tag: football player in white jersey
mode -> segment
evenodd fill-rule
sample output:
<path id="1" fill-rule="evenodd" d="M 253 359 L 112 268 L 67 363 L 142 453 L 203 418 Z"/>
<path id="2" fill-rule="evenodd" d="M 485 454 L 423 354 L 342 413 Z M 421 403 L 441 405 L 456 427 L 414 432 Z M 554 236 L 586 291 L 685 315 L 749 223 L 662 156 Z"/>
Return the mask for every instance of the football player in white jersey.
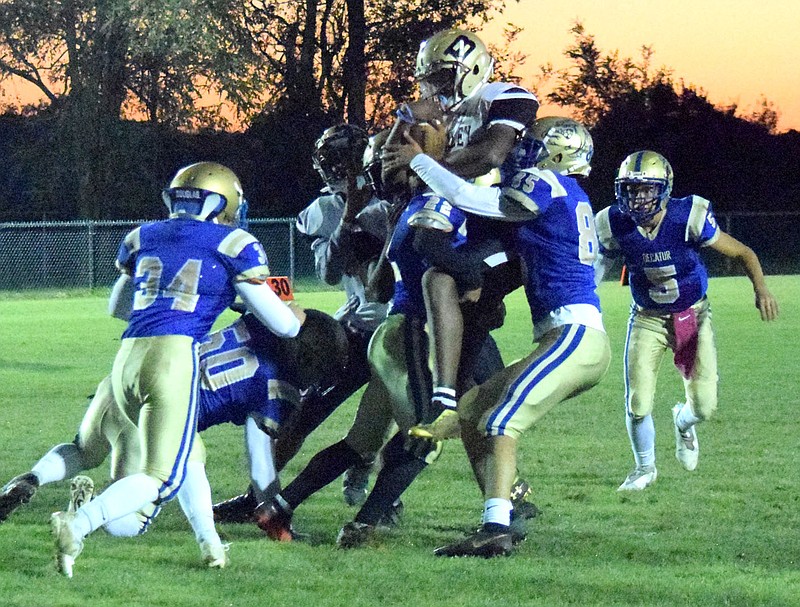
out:
<path id="1" fill-rule="evenodd" d="M 365 286 L 368 273 L 379 256 L 388 232 L 389 204 L 378 197 L 377 190 L 365 181 L 364 161 L 372 141 L 364 129 L 350 124 L 339 124 L 325 129 L 316 142 L 312 158 L 313 166 L 325 184 L 321 194 L 298 214 L 296 225 L 299 232 L 313 238 L 311 248 L 314 254 L 316 275 L 322 281 L 331 285 L 342 285 L 347 300 L 334 315 L 346 330 L 350 346 L 347 372 L 333 385 L 314 386 L 304 392 L 302 399 L 304 414 L 295 420 L 290 432 L 281 433 L 275 444 L 275 464 L 279 471 L 298 452 L 307 436 L 321 424 L 330 414 L 368 381 L 370 374 L 367 358 L 367 348 L 371 335 L 386 317 L 388 306 L 366 295 Z M 214 505 L 215 518 L 220 522 L 248 522 L 255 508 L 266 498 L 256 499 L 251 488 L 245 493 Z M 374 453 L 362 463 L 348 469 L 343 480 L 343 497 L 348 505 L 359 505 L 366 499 L 369 476 L 375 460 Z"/>
<path id="2" fill-rule="evenodd" d="M 366 180 L 364 168 L 365 155 L 372 144 L 365 130 L 350 124 L 341 124 L 326 129 L 316 143 L 312 160 L 329 193 L 316 199 L 298 215 L 297 226 L 300 232 L 314 238 L 312 245 L 317 276 L 327 284 L 343 286 L 347 300 L 334 315 L 347 329 L 351 344 L 348 371 L 343 380 L 322 394 L 315 394 L 317 418 L 303 420 L 304 427 L 294 431 L 294 452 L 300 447 L 297 440 L 310 433 L 337 407 L 369 380 L 370 374 L 367 359 L 367 346 L 373 333 L 386 317 L 389 306 L 367 295 L 365 290 L 368 274 L 377 261 L 388 233 L 389 203 L 378 197 L 378 193 Z M 369 461 L 346 471 L 342 493 L 348 505 L 359 505 L 366 499 L 368 478 L 373 462 Z"/>
<path id="3" fill-rule="evenodd" d="M 628 155 L 621 164 L 615 182 L 617 205 L 599 211 L 596 220 L 601 255 L 598 259 L 597 278 L 599 282 L 613 260 L 622 258 L 627 268 L 633 300 L 625 344 L 624 373 L 626 423 L 636 466 L 620 486 L 619 491 L 641 491 L 656 481 L 655 432 L 652 414 L 659 366 L 668 348 L 674 352 L 674 362 L 684 378 L 685 401 L 672 408 L 677 459 L 686 470 L 693 471 L 698 464 L 699 446 L 695 426 L 711 417 L 717 407 L 717 354 L 711 320 L 711 310 L 706 294 L 708 275 L 699 255 L 700 249 L 707 247 L 741 263 L 754 288 L 756 305 L 763 321 L 774 320 L 778 314 L 778 304 L 767 287 L 758 257 L 750 248 L 721 230 L 716 221 L 709 201 L 697 195 L 678 198 L 672 197 L 673 171 L 667 159 L 654 151 L 644 150 Z"/>
<path id="4" fill-rule="evenodd" d="M 519 286 L 517 270 L 507 259 L 511 240 L 507 227 L 474 214 L 468 218 L 466 229 L 467 245 L 457 259 L 446 255 L 448 238 L 442 233 L 450 229 L 445 218 L 432 209 L 425 209 L 410 220 L 417 227 L 423 227 L 418 245 L 425 252 L 433 267 L 425 274 L 424 285 L 431 350 L 434 366 L 431 417 L 435 418 L 444 410 L 453 410 L 458 396 L 471 386 L 472 370 L 476 356 L 492 329 L 502 323 L 502 297 Z M 505 162 L 526 129 L 535 119 L 539 103 L 534 95 L 518 85 L 491 81 L 494 61 L 485 45 L 472 31 L 450 29 L 439 32 L 423 42 L 417 56 L 415 75 L 419 83 L 422 101 L 435 100 L 441 108 L 447 136 L 447 148 L 442 165 L 465 179 L 476 179 L 480 182 L 498 183 L 501 164 Z M 484 290 L 484 275 L 487 271 L 493 273 Z M 493 325 L 483 321 L 492 317 L 499 319 Z M 401 112 L 400 116 L 408 120 L 414 118 Z M 460 303 L 464 305 L 467 317 L 463 317 Z M 396 141 L 390 140 L 388 151 Z"/>
<path id="5" fill-rule="evenodd" d="M 484 384 L 469 391 L 458 402 L 460 433 L 485 500 L 482 526 L 475 534 L 435 551 L 438 556 L 494 556 L 510 554 L 515 537 L 511 525 L 511 490 L 516 474 L 517 439 L 554 406 L 596 385 L 606 372 L 611 355 L 595 289 L 593 263 L 598 249 L 590 202 L 575 177 L 588 175 L 593 149 L 590 133 L 580 124 L 567 118 L 544 118 L 536 121 L 523 141 L 525 153 L 517 157 L 518 170 L 506 173 L 499 187 L 477 186 L 457 177 L 425 154 L 413 139 L 389 153 L 384 161 L 409 166 L 438 194 L 462 209 L 512 223 L 515 246 L 523 262 L 523 279 L 534 326 L 535 349 L 529 355 L 505 368 Z M 434 440 L 452 438 L 457 434 L 441 434 L 444 423 L 411 428 L 410 435 Z"/>

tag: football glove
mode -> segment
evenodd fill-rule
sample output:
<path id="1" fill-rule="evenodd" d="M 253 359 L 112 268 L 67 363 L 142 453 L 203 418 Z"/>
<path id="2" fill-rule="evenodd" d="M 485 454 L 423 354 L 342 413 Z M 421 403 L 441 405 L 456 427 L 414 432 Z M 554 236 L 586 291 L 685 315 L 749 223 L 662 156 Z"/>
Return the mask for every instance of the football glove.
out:
<path id="1" fill-rule="evenodd" d="M 457 411 L 453 409 L 445 409 L 434 421 L 429 424 L 420 424 L 412 427 L 409 431 L 409 435 L 413 437 L 434 441 L 438 441 L 450 439 L 459 438 L 461 429 Z"/>

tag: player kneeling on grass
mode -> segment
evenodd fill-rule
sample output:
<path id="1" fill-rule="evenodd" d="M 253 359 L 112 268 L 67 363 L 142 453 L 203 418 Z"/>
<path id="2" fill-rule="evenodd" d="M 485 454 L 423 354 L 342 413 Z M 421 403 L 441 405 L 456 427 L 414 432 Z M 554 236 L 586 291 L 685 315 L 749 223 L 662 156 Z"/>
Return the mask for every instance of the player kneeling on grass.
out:
<path id="1" fill-rule="evenodd" d="M 627 268 L 633 301 L 625 345 L 624 372 L 626 423 L 636 466 L 620 486 L 619 491 L 641 491 L 656 481 L 655 432 L 652 415 L 658 371 L 665 352 L 672 348 L 676 366 L 684 378 L 685 402 L 674 406 L 672 410 L 677 459 L 686 470 L 693 471 L 698 464 L 699 448 L 695 425 L 711 417 L 717 406 L 717 355 L 707 292 L 708 275 L 698 253 L 705 246 L 741 263 L 754 288 L 756 306 L 765 322 L 778 316 L 777 303 L 767 287 L 759 260 L 753 250 L 719 229 L 708 200 L 697 195 L 671 199 L 674 172 L 665 157 L 646 149 L 629 155 L 621 164 L 615 184 L 617 205 L 599 211 L 596 221 L 601 253 L 597 265 L 597 282 L 615 259 L 622 258 Z"/>
<path id="2" fill-rule="evenodd" d="M 273 438 L 285 423 L 291 425 L 291 418 L 303 413 L 296 409 L 300 400 L 299 390 L 320 381 L 334 381 L 346 362 L 347 340 L 341 325 L 330 316 L 315 310 L 305 310 L 306 318 L 297 338 L 278 338 L 249 314 L 202 340 L 200 346 L 200 388 L 198 408 L 198 432 L 225 422 L 243 426 L 253 491 L 264 499 L 278 490 L 277 476 L 273 464 Z M 68 511 L 73 512 L 93 497 L 94 485 L 89 477 L 74 475 L 99 465 L 111 454 L 111 480 L 117 480 L 140 470 L 140 446 L 136 427 L 115 404 L 109 376 L 99 384 L 73 442 L 56 445 L 27 472 L 9 481 L 0 494 L 0 522 L 4 521 L 16 508 L 30 500 L 41 485 L 73 477 Z M 227 562 L 226 550 L 214 527 L 211 505 L 211 490 L 205 475 L 205 449 L 198 435 L 188 462 L 186 478 L 178 493 L 179 502 L 196 535 L 204 562 L 210 567 L 224 567 Z M 159 508 L 149 506 L 133 514 L 108 522 L 103 528 L 114 536 L 133 536 L 145 532 Z"/>

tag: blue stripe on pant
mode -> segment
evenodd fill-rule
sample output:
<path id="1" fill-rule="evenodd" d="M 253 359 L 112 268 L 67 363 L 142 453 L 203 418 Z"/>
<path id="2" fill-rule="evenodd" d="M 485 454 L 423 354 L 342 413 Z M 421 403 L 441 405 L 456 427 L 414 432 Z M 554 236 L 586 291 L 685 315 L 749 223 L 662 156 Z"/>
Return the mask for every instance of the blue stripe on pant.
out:
<path id="1" fill-rule="evenodd" d="M 577 349 L 586 331 L 586 327 L 582 325 L 571 325 L 561 334 L 558 339 L 542 356 L 531 362 L 511 385 L 508 389 L 503 403 L 490 415 L 486 425 L 486 433 L 492 435 L 503 435 L 507 424 L 523 404 L 533 389 L 545 378 L 567 360 L 572 353 Z"/>

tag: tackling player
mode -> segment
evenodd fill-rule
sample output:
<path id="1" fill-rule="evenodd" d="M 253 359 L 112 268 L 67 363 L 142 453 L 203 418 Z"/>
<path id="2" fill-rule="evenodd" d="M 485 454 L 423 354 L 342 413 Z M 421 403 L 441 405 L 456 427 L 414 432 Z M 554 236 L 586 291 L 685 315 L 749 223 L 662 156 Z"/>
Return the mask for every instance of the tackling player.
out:
<path id="1" fill-rule="evenodd" d="M 709 200 L 696 195 L 672 199 L 673 171 L 668 160 L 656 152 L 644 150 L 629 155 L 621 164 L 615 182 L 617 205 L 599 211 L 596 220 L 601 255 L 597 268 L 598 283 L 613 260 L 622 258 L 627 268 L 633 301 L 626 335 L 624 374 L 626 423 L 636 466 L 619 487 L 620 491 L 642 491 L 656 480 L 655 433 L 652 415 L 658 370 L 666 350 L 673 349 L 675 364 L 683 376 L 685 400 L 672 408 L 677 458 L 686 470 L 693 471 L 698 464 L 699 448 L 695 426 L 711 417 L 717 407 L 717 354 L 707 293 L 708 274 L 699 256 L 700 249 L 707 247 L 741 263 L 754 288 L 756 306 L 765 322 L 778 316 L 778 305 L 766 285 L 759 260 L 753 250 L 718 228 Z"/>
<path id="2" fill-rule="evenodd" d="M 523 279 L 534 328 L 535 350 L 461 397 L 458 406 L 461 436 L 485 501 L 481 529 L 466 538 L 434 551 L 437 556 L 494 556 L 511 554 L 514 538 L 510 526 L 512 518 L 511 492 L 516 473 L 517 445 L 519 436 L 556 405 L 596 385 L 608 370 L 610 351 L 595 290 L 593 264 L 598 249 L 591 206 L 576 177 L 588 175 L 593 149 L 591 137 L 583 125 L 567 118 L 543 118 L 536 121 L 525 138 L 518 161 L 519 170 L 505 174 L 499 188 L 473 185 L 454 175 L 425 154 L 410 136 L 405 144 L 387 154 L 385 161 L 400 166 L 408 164 L 434 191 L 462 209 L 514 223 L 514 242 L 524 269 Z M 413 427 L 411 435 L 436 439 L 451 438 L 437 433 L 441 426 Z"/>
<path id="3" fill-rule="evenodd" d="M 304 412 L 297 411 L 300 401 L 299 391 L 318 381 L 332 381 L 339 375 L 347 354 L 347 342 L 342 327 L 328 315 L 314 310 L 306 310 L 306 319 L 296 339 L 281 339 L 264 328 L 250 313 L 227 327 L 208 335 L 200 344 L 200 390 L 198 404 L 198 432 L 223 423 L 232 423 L 244 427 L 251 482 L 257 495 L 263 495 L 278 478 L 272 459 L 272 442 L 280 430 Z M 73 442 L 56 445 L 27 472 L 9 481 L 0 492 L 0 522 L 4 521 L 15 509 L 32 498 L 40 486 L 72 477 L 81 472 L 98 466 L 111 454 L 110 479 L 116 480 L 137 472 L 140 464 L 140 453 L 136 426 L 116 406 L 111 387 L 111 380 L 108 376 L 98 386 Z M 204 562 L 210 567 L 224 567 L 227 562 L 226 552 L 213 525 L 210 488 L 205 476 L 205 449 L 198 435 L 187 465 L 186 478 L 178 493 L 179 502 L 195 533 Z M 123 537 L 137 535 L 145 532 L 158 510 L 148 506 L 146 510 L 111 521 L 104 527 L 110 534 Z M 69 510 L 74 510 L 92 497 L 94 485 L 87 476 L 73 478 Z"/>
<path id="4" fill-rule="evenodd" d="M 74 512 L 54 512 L 51 527 L 56 540 L 57 570 L 71 577 L 75 558 L 82 552 L 84 537 L 109 522 L 153 504 L 157 505 L 174 498 L 183 480 L 196 429 L 198 382 L 198 341 L 207 335 L 215 319 L 240 295 L 253 314 L 271 330 L 281 336 L 296 336 L 303 319 L 302 310 L 285 306 L 266 283 L 269 272 L 264 248 L 252 235 L 237 227 L 244 218 L 247 207 L 239 180 L 230 169 L 214 162 L 201 162 L 180 169 L 162 195 L 171 218 L 142 225 L 128 234 L 120 246 L 116 264 L 122 273 L 113 289 L 109 305 L 112 315 L 129 320 L 112 369 L 112 386 L 116 403 L 130 420 L 136 420 L 141 448 L 141 471 L 116 481 L 100 495 Z"/>

